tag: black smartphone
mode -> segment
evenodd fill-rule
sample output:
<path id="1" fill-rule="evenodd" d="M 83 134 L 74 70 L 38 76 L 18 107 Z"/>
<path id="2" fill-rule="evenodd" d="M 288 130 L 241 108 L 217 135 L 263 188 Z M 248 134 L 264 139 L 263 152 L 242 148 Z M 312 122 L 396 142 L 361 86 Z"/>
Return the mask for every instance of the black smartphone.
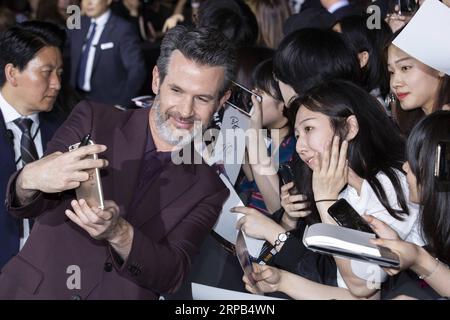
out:
<path id="1" fill-rule="evenodd" d="M 253 95 L 257 98 L 259 102 L 262 102 L 262 97 L 252 91 L 244 86 L 236 82 L 232 81 L 231 89 L 231 97 L 227 100 L 227 104 L 231 105 L 231 106 L 240 110 L 250 116 L 251 111 L 253 104 L 251 98 Z"/>
<path id="2" fill-rule="evenodd" d="M 344 199 L 340 199 L 332 205 L 328 210 L 328 212 L 330 215 L 340 226 L 352 229 L 370 233 L 375 233 L 369 225 L 349 203 Z"/>
<path id="3" fill-rule="evenodd" d="M 293 182 L 294 183 L 294 187 L 293 187 L 289 190 L 289 194 L 292 195 L 296 195 L 300 193 L 297 187 L 295 182 L 293 170 L 289 163 L 284 163 L 286 164 L 281 164 L 279 167 L 279 176 L 281 180 L 283 185 Z"/>
<path id="4" fill-rule="evenodd" d="M 435 159 L 435 166 L 434 175 L 439 182 L 450 183 L 450 141 L 440 141 L 437 146 L 436 150 Z"/>

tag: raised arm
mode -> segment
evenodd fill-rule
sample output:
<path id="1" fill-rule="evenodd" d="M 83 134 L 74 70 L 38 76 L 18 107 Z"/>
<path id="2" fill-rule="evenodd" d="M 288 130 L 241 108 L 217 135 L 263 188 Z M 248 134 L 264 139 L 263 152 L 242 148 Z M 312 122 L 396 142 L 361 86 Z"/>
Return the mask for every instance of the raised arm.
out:
<path id="1" fill-rule="evenodd" d="M 358 297 L 353 296 L 347 289 L 324 285 L 311 281 L 297 275 L 277 268 L 264 265 L 253 264 L 253 276 L 256 281 L 256 286 L 252 286 L 245 275 L 243 280 L 246 285 L 246 289 L 251 292 L 257 294 L 262 292 L 266 293 L 273 292 L 282 292 L 294 299 L 301 300 L 319 300 L 340 299 L 347 300 L 358 299 Z M 377 295 L 373 295 L 369 298 L 377 298 Z"/>
<path id="2" fill-rule="evenodd" d="M 88 176 L 83 170 L 95 168 L 101 168 L 107 166 L 107 161 L 101 159 L 97 160 L 83 159 L 87 155 L 106 151 L 106 146 L 94 145 L 82 147 L 75 151 L 68 153 L 68 145 L 79 142 L 83 136 L 91 131 L 91 106 L 83 102 L 76 106 L 68 118 L 55 134 L 53 138 L 48 144 L 45 156 L 41 159 L 28 164 L 20 171 L 14 174 L 10 179 L 7 190 L 7 208 L 14 216 L 22 218 L 38 216 L 52 202 L 58 201 L 58 193 L 78 187 L 81 181 L 87 180 Z"/>
<path id="3" fill-rule="evenodd" d="M 159 242 L 149 238 L 143 229 L 132 226 L 133 232 L 131 246 L 127 256 L 122 256 L 112 244 L 110 248 L 115 267 L 120 275 L 141 286 L 162 294 L 174 292 L 181 284 L 192 263 L 193 256 L 198 253 L 200 246 L 214 225 L 224 202 L 230 192 L 224 188 L 211 193 L 203 199 L 198 204 L 163 240 Z"/>

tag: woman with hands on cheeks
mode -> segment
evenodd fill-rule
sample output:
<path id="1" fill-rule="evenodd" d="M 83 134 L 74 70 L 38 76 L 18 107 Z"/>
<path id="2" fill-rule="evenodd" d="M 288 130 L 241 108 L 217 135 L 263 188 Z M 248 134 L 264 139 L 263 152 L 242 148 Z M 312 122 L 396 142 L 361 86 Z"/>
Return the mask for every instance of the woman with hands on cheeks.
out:
<path id="1" fill-rule="evenodd" d="M 311 215 L 317 215 L 318 220 L 324 223 L 336 224 L 327 211 L 330 206 L 340 198 L 344 198 L 361 215 L 365 213 L 375 216 L 396 230 L 403 239 L 422 244 L 422 239 L 413 232 L 417 216 L 417 208 L 407 202 L 408 190 L 406 186 L 406 178 L 401 169 L 404 158 L 404 142 L 394 124 L 383 111 L 382 107 L 374 97 L 355 85 L 347 81 L 335 80 L 315 88 L 293 101 L 288 111 L 295 119 L 295 132 L 297 139 L 297 152 L 302 160 L 299 164 L 301 176 L 295 178 L 312 196 L 307 197 L 314 204 L 311 208 Z M 263 291 L 269 288 L 281 291 L 296 299 L 360 298 L 375 297 L 386 276 L 377 265 L 345 259 L 334 257 L 338 269 L 337 282 L 338 288 L 318 284 L 297 275 L 268 266 L 254 265 L 255 278 L 259 279 L 256 290 Z M 287 208 L 286 213 L 293 219 L 298 219 L 294 204 L 288 200 L 292 198 L 282 191 L 283 207 Z M 244 225 L 246 229 L 251 230 L 251 226 Z M 289 186 L 283 186 L 285 192 Z"/>
<path id="2" fill-rule="evenodd" d="M 450 181 L 437 182 L 434 175 L 435 165 L 434 156 L 438 143 L 442 141 L 450 142 L 450 111 L 438 111 L 423 119 L 413 130 L 407 142 L 407 161 L 404 165 L 410 192 L 410 201 L 420 204 L 420 217 L 422 233 L 427 243 L 425 247 L 409 242 L 401 240 L 397 233 L 384 223 L 372 217 L 366 218 L 380 238 L 373 240 L 373 243 L 388 248 L 398 255 L 400 260 L 400 269 L 385 269 L 389 275 L 398 275 L 382 293 L 387 299 L 400 294 L 422 299 L 427 298 L 436 298 L 440 296 L 450 297 L 450 271 L 448 267 L 450 263 Z M 435 291 L 425 290 L 419 280 L 425 281 Z M 401 270 L 411 269 L 412 272 L 405 272 Z"/>

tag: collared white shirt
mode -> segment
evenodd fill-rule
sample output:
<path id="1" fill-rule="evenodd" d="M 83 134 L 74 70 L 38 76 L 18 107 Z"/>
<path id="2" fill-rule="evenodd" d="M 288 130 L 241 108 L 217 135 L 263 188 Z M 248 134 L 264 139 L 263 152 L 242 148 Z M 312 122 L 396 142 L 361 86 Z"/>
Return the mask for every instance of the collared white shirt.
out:
<path id="1" fill-rule="evenodd" d="M 97 18 L 91 19 L 91 25 L 94 21 L 96 24 L 96 28 L 95 32 L 90 48 L 85 48 L 86 44 L 83 45 L 82 52 L 85 50 L 89 50 L 89 52 L 86 69 L 83 88 L 80 88 L 87 92 L 91 91 L 91 79 L 93 68 L 94 59 L 97 45 L 99 41 L 105 26 L 109 19 L 111 14 L 110 9 L 103 14 Z M 92 31 L 93 27 L 94 26 L 90 25 L 89 30 L 84 40 L 88 39 Z"/>
<path id="2" fill-rule="evenodd" d="M 20 129 L 13 121 L 19 118 L 23 117 L 20 113 L 5 100 L 0 92 L 0 106 L 1 110 L 4 120 L 6 128 L 12 131 L 14 138 L 14 150 L 16 166 L 17 170 L 21 169 L 23 166 L 22 160 L 19 160 L 21 156 L 20 147 L 20 143 L 22 135 L 22 131 Z M 40 130 L 39 129 L 39 117 L 38 113 L 35 113 L 26 117 L 34 120 L 31 129 L 31 135 L 33 138 L 39 158 L 41 158 L 43 154 L 43 149 Z M 21 250 L 26 241 L 29 235 L 30 230 L 29 225 L 28 219 L 23 219 L 23 235 L 20 239 L 20 248 Z"/>
<path id="3" fill-rule="evenodd" d="M 378 199 L 374 191 L 366 180 L 364 180 L 359 194 L 354 188 L 349 185 L 341 192 L 338 198 L 344 198 L 360 215 L 367 214 L 371 215 L 385 223 L 397 232 L 401 239 L 422 246 L 426 243 L 422 236 L 419 215 L 420 206 L 407 200 L 409 212 L 409 216 L 403 215 L 404 220 L 402 221 L 396 219 L 390 215 Z M 353 273 L 358 277 L 365 280 L 380 283 L 386 280 L 387 275 L 378 265 L 370 263 L 354 260 L 350 260 Z M 385 191 L 387 199 L 392 208 L 397 209 L 401 209 L 397 200 L 396 190 L 387 176 L 383 173 L 378 173 L 376 177 Z M 395 170 L 405 197 L 405 199 L 409 199 L 409 190 L 405 175 L 398 170 Z M 337 281 L 338 287 L 347 288 L 347 287 L 338 269 L 337 271 Z"/>
<path id="4" fill-rule="evenodd" d="M 331 6 L 327 9 L 330 13 L 333 13 L 339 9 L 350 4 L 349 3 L 347 0 L 341 0 Z"/>

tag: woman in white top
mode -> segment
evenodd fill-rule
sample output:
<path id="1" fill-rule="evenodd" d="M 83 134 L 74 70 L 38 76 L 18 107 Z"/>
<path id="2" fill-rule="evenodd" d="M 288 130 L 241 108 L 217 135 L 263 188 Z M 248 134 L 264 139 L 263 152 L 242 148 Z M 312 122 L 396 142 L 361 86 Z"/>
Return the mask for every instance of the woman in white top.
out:
<path id="1" fill-rule="evenodd" d="M 324 223 L 336 224 L 327 211 L 330 206 L 340 198 L 345 198 L 361 215 L 365 213 L 373 215 L 388 224 L 403 237 L 422 246 L 423 242 L 416 230 L 418 207 L 407 203 L 408 191 L 406 184 L 406 178 L 401 169 L 404 159 L 404 142 L 397 128 L 374 97 L 350 82 L 336 80 L 312 89 L 303 97 L 298 97 L 287 110 L 291 117 L 295 113 L 295 132 L 297 139 L 296 150 L 302 160 L 299 165 L 297 181 L 301 181 L 307 197 L 317 205 L 311 207 L 311 216 Z M 294 274 L 268 266 L 254 265 L 254 276 L 258 281 L 256 287 L 252 287 L 244 276 L 248 291 L 254 292 L 282 291 L 296 299 L 328 299 L 374 297 L 385 277 L 381 268 L 376 265 L 339 258 L 335 258 L 338 269 L 338 284 L 340 288 L 326 286 L 312 282 Z M 293 186 L 288 184 L 282 188 L 282 204 L 290 218 L 304 217 L 304 212 L 297 209 L 296 196 L 289 195 L 288 190 Z"/>
<path id="2" fill-rule="evenodd" d="M 396 294 L 403 294 L 410 295 L 416 298 L 424 298 L 423 286 L 417 278 L 426 281 L 429 286 L 435 290 L 435 294 L 426 292 L 425 298 L 432 298 L 438 296 L 450 297 L 450 245 L 450 177 L 448 173 L 449 167 L 445 171 L 443 166 L 449 164 L 444 155 L 440 164 L 441 173 L 437 178 L 434 173 L 437 166 L 434 155 L 439 145 L 447 142 L 446 148 L 450 148 L 450 111 L 438 111 L 423 119 L 412 131 L 407 144 L 407 161 L 404 166 L 408 179 L 410 201 L 421 204 L 420 213 L 421 228 L 428 245 L 425 249 L 413 243 L 400 240 L 400 237 L 385 224 L 370 217 L 368 221 L 377 233 L 384 233 L 391 232 L 390 239 L 376 239 L 373 243 L 390 248 L 393 252 L 397 253 L 400 259 L 400 269 L 388 269 L 388 273 L 393 275 L 409 268 L 418 276 L 414 277 L 405 271 L 397 277 L 397 281 L 390 291 Z M 394 295 L 386 292 L 387 297 Z M 441 145 L 441 152 L 445 153 Z"/>

